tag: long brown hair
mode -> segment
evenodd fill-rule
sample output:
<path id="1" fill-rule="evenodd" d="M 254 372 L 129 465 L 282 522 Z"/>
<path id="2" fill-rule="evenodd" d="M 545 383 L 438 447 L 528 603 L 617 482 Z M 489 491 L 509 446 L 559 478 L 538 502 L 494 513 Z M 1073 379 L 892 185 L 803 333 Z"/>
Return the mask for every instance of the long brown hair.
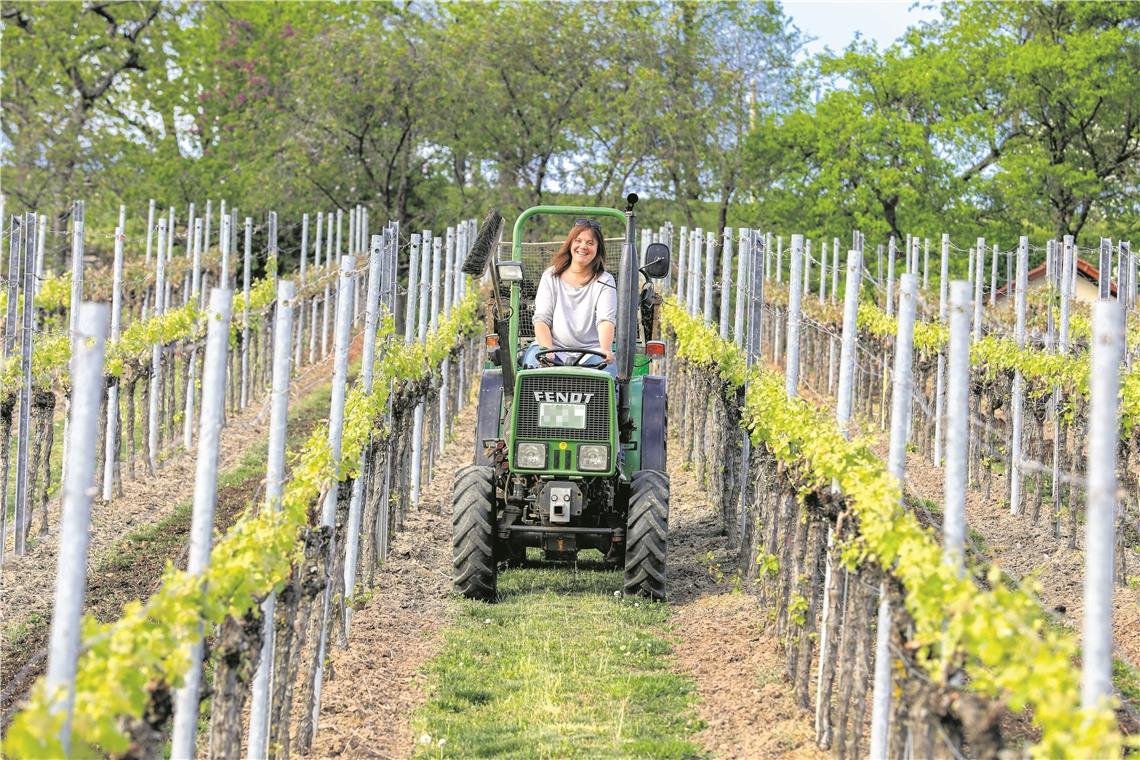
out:
<path id="1" fill-rule="evenodd" d="M 591 230 L 597 242 L 597 250 L 596 255 L 591 265 L 592 271 L 590 282 L 598 278 L 605 270 L 605 248 L 604 239 L 599 225 L 591 220 L 578 220 L 579 222 L 572 227 L 566 239 L 551 259 L 550 265 L 554 270 L 554 276 L 559 277 L 569 268 L 572 258 L 570 250 L 572 243 L 582 230 Z"/>

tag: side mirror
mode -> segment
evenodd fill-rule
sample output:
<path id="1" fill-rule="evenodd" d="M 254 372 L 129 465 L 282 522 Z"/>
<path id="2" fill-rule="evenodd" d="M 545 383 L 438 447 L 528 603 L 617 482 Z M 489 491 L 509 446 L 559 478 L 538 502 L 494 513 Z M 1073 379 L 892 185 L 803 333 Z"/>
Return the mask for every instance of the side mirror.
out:
<path id="1" fill-rule="evenodd" d="M 670 268 L 670 249 L 665 243 L 653 243 L 648 246 L 645 256 L 645 263 L 640 270 L 648 279 L 662 279 L 668 275 Z"/>

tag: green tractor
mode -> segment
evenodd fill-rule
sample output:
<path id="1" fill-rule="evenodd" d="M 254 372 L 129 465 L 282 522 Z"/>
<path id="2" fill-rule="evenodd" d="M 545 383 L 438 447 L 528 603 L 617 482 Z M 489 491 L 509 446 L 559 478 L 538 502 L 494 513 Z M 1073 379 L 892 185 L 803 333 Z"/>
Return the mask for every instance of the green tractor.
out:
<path id="1" fill-rule="evenodd" d="M 651 367 L 664 358 L 664 343 L 653 339 L 653 281 L 669 274 L 669 247 L 660 243 L 649 245 L 639 265 L 634 208 L 638 196 L 629 194 L 626 208 L 539 206 L 525 210 L 515 223 L 509 258 L 501 256 L 490 262 L 493 331 L 488 335 L 488 355 L 481 377 L 473 464 L 458 471 L 452 487 L 454 587 L 469 598 L 494 601 L 499 565 L 522 564 L 528 547 L 540 548 L 546 561 L 574 562 L 580 549 L 598 549 L 607 566 L 624 568 L 624 595 L 666 599 L 666 559 L 669 483 L 666 473 L 666 389 L 663 374 L 650 374 Z M 535 341 L 532 319 L 537 285 L 557 244 L 523 243 L 525 226 L 536 214 L 620 220 L 625 228 L 620 243 L 615 344 L 616 375 L 588 362 L 597 351 L 558 351 L 571 360 L 555 367 L 522 363 L 524 350 Z M 464 270 L 480 275 L 498 236 L 501 218 L 493 211 L 483 225 Z"/>

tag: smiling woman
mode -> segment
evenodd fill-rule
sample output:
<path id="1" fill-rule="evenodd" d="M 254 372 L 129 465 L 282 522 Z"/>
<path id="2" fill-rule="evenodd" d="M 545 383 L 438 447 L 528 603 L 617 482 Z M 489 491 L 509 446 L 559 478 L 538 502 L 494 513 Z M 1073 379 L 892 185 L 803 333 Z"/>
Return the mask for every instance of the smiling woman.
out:
<path id="1" fill-rule="evenodd" d="M 605 271 L 605 248 L 604 239 L 598 222 L 584 218 L 576 220 L 566 239 L 552 258 L 551 265 L 543 274 L 535 298 L 534 325 L 536 340 L 543 347 L 549 349 L 595 349 L 605 355 L 608 364 L 614 361 L 612 348 L 616 318 L 616 286 L 613 276 Z"/>

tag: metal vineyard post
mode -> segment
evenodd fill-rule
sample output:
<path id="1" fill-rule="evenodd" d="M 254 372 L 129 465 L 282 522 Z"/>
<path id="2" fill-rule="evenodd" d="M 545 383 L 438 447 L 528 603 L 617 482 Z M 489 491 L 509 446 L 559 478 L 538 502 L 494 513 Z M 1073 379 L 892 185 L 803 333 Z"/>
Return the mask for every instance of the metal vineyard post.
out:
<path id="1" fill-rule="evenodd" d="M 290 377 L 290 362 L 288 338 L 292 331 L 293 300 L 296 286 L 289 280 L 281 280 L 278 284 L 275 314 L 272 388 L 269 399 L 270 421 L 267 455 L 265 509 L 280 511 L 283 490 Z M 267 757 L 267 750 L 270 680 L 274 667 L 276 594 L 271 592 L 261 604 L 262 628 L 261 653 L 252 685 L 248 757 L 253 758 Z"/>
<path id="2" fill-rule="evenodd" d="M 886 313 L 889 317 L 894 315 L 895 268 L 896 248 L 896 240 L 892 235 L 889 240 L 888 247 L 887 281 L 886 290 Z"/>
<path id="3" fill-rule="evenodd" d="M 688 263 L 687 260 L 689 236 L 687 226 L 680 227 L 679 250 L 677 264 L 676 296 L 679 305 L 687 308 L 687 299 L 686 280 Z"/>
<path id="4" fill-rule="evenodd" d="M 716 271 L 715 249 L 716 245 L 716 237 L 714 232 L 710 231 L 706 233 L 704 245 L 705 255 L 704 260 L 705 270 L 704 268 L 702 307 L 703 320 L 705 324 L 711 324 L 713 315 L 712 308 L 713 281 Z"/>
<path id="5" fill-rule="evenodd" d="M 152 474 L 158 469 L 158 406 L 161 377 L 161 345 L 156 342 L 151 349 L 151 372 L 148 405 L 148 467 Z M 165 253 L 167 232 L 166 219 L 159 219 L 157 238 L 155 303 L 154 316 L 160 316 L 164 313 L 165 295 L 165 268 L 166 258 Z"/>
<path id="6" fill-rule="evenodd" d="M 1010 510 L 1012 514 L 1019 514 L 1021 509 L 1022 463 L 1022 444 L 1024 393 L 1024 379 L 1020 368 L 1016 368 L 1014 374 L 1011 403 L 1012 407 L 1011 474 L 1011 499 Z M 1027 297 L 1027 281 L 1028 237 L 1022 236 L 1019 241 L 1016 279 L 1017 277 L 1015 339 L 1019 350 L 1024 349 L 1026 340 L 1025 329 Z"/>
<path id="7" fill-rule="evenodd" d="M 1120 369 L 1124 339 L 1124 325 L 1119 304 L 1102 297 L 1093 304 L 1087 468 L 1088 478 L 1085 561 L 1081 697 L 1082 707 L 1088 709 L 1098 706 L 1114 694 L 1112 677 L 1113 649 L 1112 617 L 1114 582 L 1114 545 L 1117 480 L 1116 472 L 1119 418 Z M 1102 283 L 1106 277 L 1102 268 Z"/>
<path id="8" fill-rule="evenodd" d="M 203 576 L 208 566 L 214 527 L 214 514 L 217 496 L 217 475 L 221 429 L 223 420 L 227 354 L 232 304 L 232 291 L 214 287 L 210 294 L 204 368 L 202 382 L 201 426 L 199 431 L 194 494 L 187 571 L 192 576 Z M 203 642 L 200 637 L 192 646 L 189 667 L 183 685 L 175 694 L 173 730 L 171 745 L 171 758 L 190 758 L 195 756 L 195 739 L 197 728 L 202 671 Z"/>
<path id="9" fill-rule="evenodd" d="M 744 346 L 744 302 L 746 290 L 746 283 L 754 266 L 752 262 L 753 254 L 753 239 L 754 231 L 749 228 L 741 228 L 740 233 L 739 251 L 737 264 L 733 335 L 734 343 L 739 347 Z"/>
<path id="10" fill-rule="evenodd" d="M 689 296 L 688 300 L 690 316 L 695 316 L 701 309 L 701 301 L 703 290 L 701 283 L 701 277 L 703 272 L 701 259 L 704 236 L 701 228 L 697 228 L 691 233 L 690 252 Z"/>
<path id="11" fill-rule="evenodd" d="M 7 273 L 7 289 L 8 295 L 5 319 L 5 331 L 3 345 L 3 356 L 6 357 L 12 353 L 15 347 L 16 335 L 15 325 L 17 320 L 18 310 L 19 277 L 22 233 L 22 222 L 19 216 L 13 216 L 10 221 L 11 229 L 9 236 L 9 255 Z"/>
<path id="12" fill-rule="evenodd" d="M 945 385 L 946 355 L 945 350 L 940 350 L 937 359 L 935 397 L 935 412 L 933 457 L 935 466 L 941 464 L 943 456 L 943 426 L 945 399 L 944 394 Z M 939 296 L 939 320 L 945 324 L 947 317 L 947 295 L 949 280 L 948 269 L 950 242 L 948 233 L 942 233 L 941 245 Z"/>
<path id="13" fill-rule="evenodd" d="M 786 350 L 785 385 L 786 395 L 790 398 L 798 396 L 799 370 L 799 336 L 800 332 L 802 291 L 800 285 L 803 266 L 803 250 L 804 240 L 803 235 L 792 235 L 791 246 L 791 269 L 788 287 L 789 297 L 786 336 Z"/>
<path id="14" fill-rule="evenodd" d="M 852 413 L 857 333 L 857 321 L 860 273 L 862 265 L 861 255 L 858 250 L 848 251 L 840 358 L 837 405 L 837 421 L 840 432 L 847 436 L 849 423 Z"/>
<path id="15" fill-rule="evenodd" d="M 802 281 L 802 295 L 806 297 L 810 292 L 810 281 L 812 258 L 811 254 L 812 246 L 812 241 L 809 239 L 805 240 L 803 274 Z"/>
<path id="16" fill-rule="evenodd" d="M 901 491 L 906 475 L 906 442 L 913 391 L 912 363 L 917 294 L 917 276 L 912 272 L 900 276 L 900 296 L 897 333 L 895 347 L 891 407 L 891 422 L 888 469 L 897 480 Z M 891 658 L 889 646 L 891 619 L 888 584 L 886 580 L 881 583 L 877 624 L 872 705 L 870 757 L 886 757 L 891 697 Z"/>
<path id="17" fill-rule="evenodd" d="M 342 256 L 340 261 L 335 332 L 335 354 L 330 406 L 328 441 L 331 459 L 338 464 L 341 460 L 346 398 L 352 303 L 352 279 L 355 261 L 352 256 Z M 332 583 L 330 578 L 323 592 L 321 619 L 317 656 L 313 673 L 312 738 L 316 736 L 325 658 L 327 649 Z M 339 497 L 339 478 L 334 475 L 323 497 L 320 526 L 335 531 L 337 501 Z M 335 537 L 329 544 L 329 552 L 336 554 Z M 330 556 L 329 569 L 336 565 Z"/>
<path id="18" fill-rule="evenodd" d="M 949 366 L 946 399 L 947 434 L 944 495 L 943 547 L 945 560 L 961 569 L 963 560 L 966 525 L 965 511 L 968 461 L 968 433 L 970 378 L 970 283 L 963 281 L 954 281 L 950 286 L 949 323 L 950 335 L 949 352 Z"/>
<path id="19" fill-rule="evenodd" d="M 90 512 L 95 469 L 107 319 L 107 305 L 83 302 L 78 309 L 79 334 L 70 365 L 72 382 L 71 433 L 74 437 L 74 455 L 63 485 L 57 569 L 46 678 L 48 692 L 63 691 L 62 698 L 55 707 L 65 715 L 60 736 L 65 752 L 70 753 L 70 736 L 75 693 L 75 677 L 81 646 L 81 619 L 84 601 L 90 532 Z"/>
<path id="20" fill-rule="evenodd" d="M 107 407 L 105 429 L 105 446 L 102 497 L 104 501 L 109 501 L 113 496 L 114 474 L 118 451 L 118 438 L 119 378 L 112 378 L 107 388 Z M 122 287 L 124 234 L 121 226 L 115 229 L 112 299 L 110 318 L 110 339 L 113 343 L 119 339 L 120 333 L 121 291 Z"/>
<path id="21" fill-rule="evenodd" d="M 728 340 L 728 317 L 729 313 L 732 279 L 731 273 L 732 259 L 732 229 L 726 226 L 721 241 L 721 255 L 720 268 L 721 278 L 719 291 L 720 295 L 719 314 L 719 334 L 722 340 Z"/>
<path id="22" fill-rule="evenodd" d="M 374 235 L 371 242 L 366 297 L 365 324 L 362 353 L 361 384 L 364 395 L 372 393 L 376 348 L 376 332 L 379 321 L 380 287 L 382 272 L 382 235 Z M 345 551 L 344 576 L 344 592 L 346 599 L 353 597 L 356 581 L 361 526 L 364 480 L 364 473 L 368 471 L 370 448 L 367 444 L 360 454 L 360 475 L 354 478 L 349 510 Z M 353 608 L 347 602 L 345 606 L 344 634 L 346 638 L 349 634 Z"/>
<path id="23" fill-rule="evenodd" d="M 974 256 L 974 306 L 973 333 L 974 341 L 980 340 L 983 334 L 983 292 L 985 257 L 985 239 L 980 236 L 977 240 Z"/>
<path id="24" fill-rule="evenodd" d="M 29 508 L 29 491 L 33 485 L 30 481 L 29 448 L 31 441 L 31 421 L 33 362 L 33 345 L 35 330 L 34 274 L 33 270 L 37 215 L 33 212 L 26 212 L 24 220 L 22 241 L 24 249 L 22 270 L 23 284 L 23 308 L 21 324 L 21 341 L 20 388 L 17 433 L 16 485 L 14 519 L 15 531 L 14 552 L 15 556 L 24 556 L 26 549 L 26 531 L 31 519 Z M 74 330 L 71 339 L 73 350 L 78 341 Z M 72 315 L 78 327 L 77 309 Z"/>

